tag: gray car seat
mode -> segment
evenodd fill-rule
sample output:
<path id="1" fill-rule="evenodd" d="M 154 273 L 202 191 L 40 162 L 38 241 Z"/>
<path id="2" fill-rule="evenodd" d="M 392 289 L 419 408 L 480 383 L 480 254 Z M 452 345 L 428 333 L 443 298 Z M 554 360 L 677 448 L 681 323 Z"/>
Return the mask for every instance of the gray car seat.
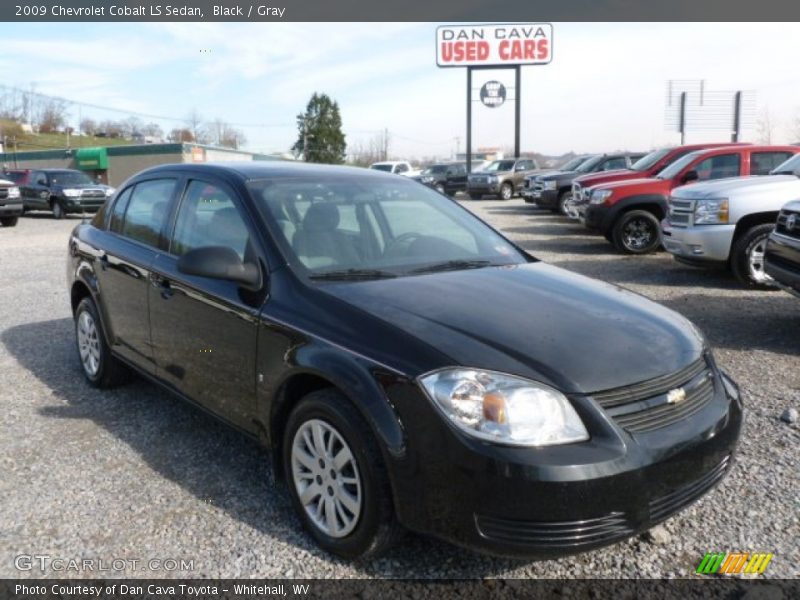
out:
<path id="1" fill-rule="evenodd" d="M 321 202 L 310 205 L 303 219 L 302 226 L 294 235 L 292 244 L 295 252 L 303 263 L 311 268 L 330 265 L 347 266 L 356 266 L 359 262 L 359 256 L 352 240 L 344 233 L 337 229 L 340 218 L 338 207 L 333 203 Z"/>

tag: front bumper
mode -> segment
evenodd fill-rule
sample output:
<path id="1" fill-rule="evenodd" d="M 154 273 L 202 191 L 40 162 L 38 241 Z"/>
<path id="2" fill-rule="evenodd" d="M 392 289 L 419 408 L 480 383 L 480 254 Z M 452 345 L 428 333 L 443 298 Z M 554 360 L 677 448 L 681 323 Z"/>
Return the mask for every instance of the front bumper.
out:
<path id="1" fill-rule="evenodd" d="M 548 208 L 552 208 L 558 206 L 558 192 L 559 191 L 555 190 L 546 189 L 541 192 L 540 196 L 536 200 L 536 204 L 541 207 Z"/>
<path id="2" fill-rule="evenodd" d="M 705 225 L 686 227 L 673 227 L 666 218 L 661 224 L 663 245 L 667 251 L 674 255 L 677 259 L 698 264 L 711 263 L 724 263 L 728 262 L 736 225 Z"/>
<path id="3" fill-rule="evenodd" d="M 683 421 L 648 433 L 632 434 L 621 428 L 589 398 L 573 398 L 573 404 L 592 433 L 592 439 L 582 443 L 541 448 L 516 448 L 480 442 L 455 431 L 437 415 L 419 413 L 435 410 L 420 391 L 413 407 L 418 418 L 406 420 L 409 453 L 392 468 L 396 505 L 401 522 L 413 530 L 433 535 L 455 544 L 494 555 L 534 558 L 549 558 L 589 550 L 619 541 L 649 528 L 692 503 L 719 482 L 728 471 L 741 428 L 742 414 L 740 401 L 729 398 L 717 374 L 713 402 Z M 411 406 L 410 399 L 392 398 L 402 416 Z"/>
<path id="4" fill-rule="evenodd" d="M 491 195 L 499 193 L 500 186 L 500 182 L 492 183 L 474 182 L 470 181 L 467 185 L 467 193 L 476 195 L 481 194 Z"/>
<path id="5" fill-rule="evenodd" d="M 766 273 L 771 276 L 780 287 L 786 291 L 800 297 L 800 239 L 794 238 L 776 233 L 773 233 L 769 238 L 766 249 L 765 266 Z"/>
<path id="6" fill-rule="evenodd" d="M 582 212 L 581 222 L 589 229 L 599 230 L 604 232 L 610 228 L 610 208 L 604 204 L 586 204 Z"/>
<path id="7" fill-rule="evenodd" d="M 96 212 L 101 207 L 102 207 L 106 200 L 105 198 L 99 199 L 66 198 L 65 198 L 61 198 L 61 204 L 65 212 L 68 213 Z"/>
<path id="8" fill-rule="evenodd" d="M 0 205 L 0 217 L 9 217 L 18 216 L 23 214 L 23 204 L 21 200 L 17 203 L 8 202 L 4 204 Z"/>

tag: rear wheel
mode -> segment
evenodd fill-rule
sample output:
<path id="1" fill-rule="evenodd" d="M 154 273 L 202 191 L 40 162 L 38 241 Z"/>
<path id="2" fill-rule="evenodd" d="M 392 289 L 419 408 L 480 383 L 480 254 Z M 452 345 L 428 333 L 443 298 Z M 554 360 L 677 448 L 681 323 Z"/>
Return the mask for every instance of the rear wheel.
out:
<path id="1" fill-rule="evenodd" d="M 100 388 L 109 388 L 120 384 L 127 380 L 129 372 L 125 366 L 112 356 L 106 340 L 100 319 L 94 302 L 90 297 L 86 297 L 80 303 L 75 313 L 75 324 L 77 348 L 84 375 L 92 386 Z"/>
<path id="2" fill-rule="evenodd" d="M 323 549 L 344 558 L 369 558 L 379 555 L 393 544 L 401 530 L 393 509 L 389 479 L 376 439 L 363 417 L 343 394 L 331 388 L 313 392 L 304 397 L 290 415 L 284 435 L 283 451 L 284 469 L 293 505 L 310 534 Z"/>
<path id="3" fill-rule="evenodd" d="M 17 225 L 18 221 L 18 215 L 13 217 L 6 217 L 0 218 L 0 224 L 5 227 L 13 227 Z"/>
<path id="4" fill-rule="evenodd" d="M 774 228 L 773 223 L 765 223 L 750 228 L 738 237 L 734 243 L 731 254 L 731 269 L 735 277 L 743 284 L 749 287 L 760 289 L 775 289 L 774 280 L 764 271 L 764 257 L 767 240 Z"/>
<path id="5" fill-rule="evenodd" d="M 510 200 L 513 196 L 514 191 L 513 186 L 511 183 L 506 182 L 501 185 L 499 195 L 501 199 L 505 201 Z"/>
<path id="6" fill-rule="evenodd" d="M 55 219 L 63 219 L 65 216 L 65 212 L 62 206 L 58 200 L 53 200 L 51 204 L 52 211 Z"/>
<path id="7" fill-rule="evenodd" d="M 661 243 L 660 225 L 658 219 L 654 214 L 644 210 L 632 210 L 621 215 L 613 226 L 612 231 L 612 242 L 619 251 L 630 254 L 645 254 L 657 250 Z"/>

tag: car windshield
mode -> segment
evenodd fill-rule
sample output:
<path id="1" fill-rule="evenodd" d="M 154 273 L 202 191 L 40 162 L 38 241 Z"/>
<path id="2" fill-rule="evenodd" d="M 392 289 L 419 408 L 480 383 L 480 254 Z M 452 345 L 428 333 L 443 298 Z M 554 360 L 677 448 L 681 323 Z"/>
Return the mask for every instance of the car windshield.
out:
<path id="1" fill-rule="evenodd" d="M 496 172 L 511 171 L 514 167 L 515 161 L 511 160 L 499 160 L 497 161 L 493 161 L 482 170 L 489 172 Z"/>
<path id="2" fill-rule="evenodd" d="M 393 167 L 393 165 L 389 164 L 374 164 L 370 166 L 371 169 L 376 170 L 387 172 L 391 172 Z"/>
<path id="3" fill-rule="evenodd" d="M 447 169 L 447 165 L 434 165 L 425 169 L 422 173 L 424 175 L 446 173 Z"/>
<path id="4" fill-rule="evenodd" d="M 574 170 L 583 173 L 589 172 L 602 160 L 603 156 L 601 155 L 597 155 L 588 158 L 578 167 Z"/>
<path id="5" fill-rule="evenodd" d="M 793 175 L 800 177 L 800 154 L 797 154 L 772 170 L 770 174 Z"/>
<path id="6" fill-rule="evenodd" d="M 410 180 L 384 181 L 378 178 L 346 174 L 320 177 L 280 178 L 253 181 L 248 184 L 255 201 L 264 208 L 272 229 L 290 264 L 297 266 L 313 279 L 366 279 L 401 276 L 427 272 L 527 263 L 527 258 L 505 239 L 459 205 L 424 186 Z"/>
<path id="7" fill-rule="evenodd" d="M 637 161 L 631 166 L 631 170 L 638 171 L 645 171 L 649 169 L 657 163 L 672 150 L 669 148 L 663 148 L 665 149 L 654 150 Z"/>
<path id="8" fill-rule="evenodd" d="M 79 172 L 65 171 L 63 172 L 51 172 L 49 175 L 51 183 L 64 186 L 77 185 L 90 185 L 95 183 L 93 180 L 83 173 Z"/>
<path id="9" fill-rule="evenodd" d="M 698 156 L 701 152 L 694 152 L 686 155 L 677 160 L 660 171 L 656 176 L 660 179 L 670 179 L 676 176 Z"/>
<path id="10" fill-rule="evenodd" d="M 564 171 L 572 171 L 578 168 L 581 164 L 587 160 L 588 157 L 582 156 L 574 158 L 563 165 L 558 169 Z"/>

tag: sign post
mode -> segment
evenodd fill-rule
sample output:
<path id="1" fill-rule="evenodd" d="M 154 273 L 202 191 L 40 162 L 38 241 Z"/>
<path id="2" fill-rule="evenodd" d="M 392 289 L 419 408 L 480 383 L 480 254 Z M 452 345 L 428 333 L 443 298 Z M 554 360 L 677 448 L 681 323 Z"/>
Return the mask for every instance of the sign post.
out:
<path id="1" fill-rule="evenodd" d="M 489 69 L 515 69 L 514 99 L 515 121 L 514 149 L 516 158 L 520 153 L 521 91 L 521 66 L 526 65 L 538 65 L 551 63 L 552 57 L 553 28 L 551 23 L 519 23 L 515 24 L 447 25 L 438 27 L 436 31 L 437 63 L 438 67 L 467 67 L 466 146 L 466 162 L 467 172 L 471 172 L 472 162 L 472 75 L 474 70 Z M 502 105 L 506 99 L 505 86 L 496 81 L 488 81 L 481 87 L 480 101 L 486 106 L 493 108 Z"/>

